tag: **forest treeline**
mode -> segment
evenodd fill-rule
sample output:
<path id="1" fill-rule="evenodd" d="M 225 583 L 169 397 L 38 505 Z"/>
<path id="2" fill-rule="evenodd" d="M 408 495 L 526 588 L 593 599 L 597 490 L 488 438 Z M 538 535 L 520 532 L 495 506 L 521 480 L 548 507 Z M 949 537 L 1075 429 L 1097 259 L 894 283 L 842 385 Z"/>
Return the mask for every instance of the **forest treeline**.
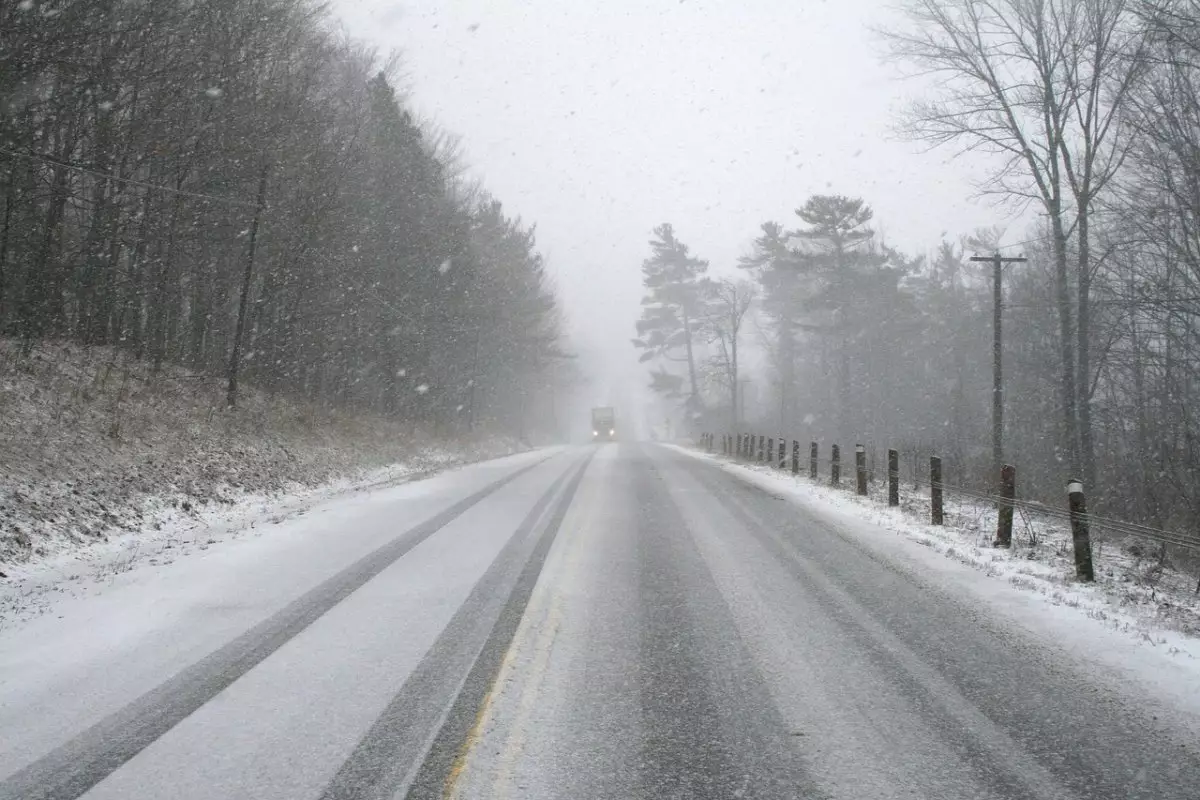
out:
<path id="1" fill-rule="evenodd" d="M 46 339 L 113 347 L 154 364 L 180 365 L 228 381 L 228 403 L 236 403 L 239 381 L 341 407 L 368 409 L 423 423 L 460 425 L 495 421 L 516 432 L 539 415 L 562 353 L 559 310 L 530 226 L 504 212 L 500 202 L 463 179 L 453 141 L 416 121 L 375 52 L 341 34 L 317 1 L 297 0 L 0 0 L 0 335 L 19 339 L 26 348 Z"/>
<path id="2" fill-rule="evenodd" d="M 800 200 L 793 219 L 764 223 L 740 266 L 742 278 L 717 280 L 668 225 L 657 230 L 643 271 L 647 293 L 636 342 L 655 365 L 652 385 L 688 405 L 699 429 L 725 431 L 739 423 L 801 439 L 898 448 L 915 462 L 935 452 L 947 460 L 947 482 L 992 487 L 992 266 L 968 260 L 974 255 L 1027 256 L 1003 269 L 1004 457 L 1018 467 L 1019 492 L 1060 504 L 1068 478 L 1082 478 L 1097 510 L 1158 526 L 1194 529 L 1200 511 L 1200 1 L 1187 0 L 906 0 L 907 27 L 880 32 L 898 63 L 934 79 L 926 97 L 909 107 L 900 126 L 915 141 L 991 156 L 978 163 L 995 165 L 983 193 L 1037 216 L 1031 230 L 984 230 L 933 245 L 927 254 L 902 253 L 877 234 L 868 198 L 824 194 Z M 749 374 L 730 363 L 738 294 L 756 297 L 740 339 L 765 353 L 766 366 Z M 739 383 L 760 389 L 749 419 L 737 408 Z"/>

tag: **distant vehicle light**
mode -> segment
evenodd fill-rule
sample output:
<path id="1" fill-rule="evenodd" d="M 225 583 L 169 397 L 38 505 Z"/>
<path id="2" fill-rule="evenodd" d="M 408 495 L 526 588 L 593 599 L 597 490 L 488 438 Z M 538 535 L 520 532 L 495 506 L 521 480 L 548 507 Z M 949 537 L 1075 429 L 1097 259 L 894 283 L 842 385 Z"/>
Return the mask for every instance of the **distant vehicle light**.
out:
<path id="1" fill-rule="evenodd" d="M 610 429 L 609 433 L 610 437 L 611 435 L 615 435 L 615 429 Z"/>
<path id="2" fill-rule="evenodd" d="M 597 430 L 596 432 L 594 429 L 593 434 L 593 436 L 597 436 L 599 435 Z"/>

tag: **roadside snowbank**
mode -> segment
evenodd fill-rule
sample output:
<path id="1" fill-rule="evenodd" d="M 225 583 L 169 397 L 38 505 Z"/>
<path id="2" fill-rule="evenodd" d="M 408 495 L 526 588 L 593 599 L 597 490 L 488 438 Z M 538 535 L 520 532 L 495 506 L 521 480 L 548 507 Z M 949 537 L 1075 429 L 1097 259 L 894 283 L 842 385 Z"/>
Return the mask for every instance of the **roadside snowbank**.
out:
<path id="1" fill-rule="evenodd" d="M 923 507 L 911 491 L 902 497 L 901 508 L 888 508 L 880 486 L 869 497 L 859 497 L 848 489 L 837 489 L 764 466 L 739 464 L 682 446 L 672 446 L 679 452 L 718 464 L 722 469 L 779 497 L 787 498 L 826 519 L 871 547 L 886 549 L 889 555 L 911 564 L 919 573 L 948 577 L 1027 622 L 1055 618 L 1080 631 L 1081 617 L 1187 665 L 1195 695 L 1200 703 L 1200 599 L 1192 593 L 1190 576 L 1165 573 L 1148 582 L 1144 561 L 1118 546 L 1097 547 L 1098 576 L 1094 585 L 1074 581 L 1069 531 L 1057 520 L 1018 517 L 1011 551 L 991 547 L 995 529 L 995 509 L 946 497 L 946 526 L 928 525 L 928 501 Z M 972 572 L 947 568 L 955 563 L 972 567 Z M 880 529 L 899 535 L 895 537 L 879 537 Z M 1060 625 L 1054 635 L 1065 636 Z M 1081 643 L 1085 650 L 1094 645 Z"/>
<path id="2" fill-rule="evenodd" d="M 524 448 L 517 442 L 497 437 L 472 440 L 439 439 L 392 420 L 330 411 L 271 397 L 252 389 L 245 390 L 236 410 L 225 409 L 220 383 L 165 366 L 157 375 L 150 366 L 106 347 L 89 350 L 67 345 L 42 345 L 27 356 L 18 356 L 14 342 L 0 340 L 0 577 L 0 585 L 24 584 L 43 571 L 50 576 L 94 560 L 114 569 L 154 551 L 176 549 L 183 542 L 203 542 L 256 516 L 285 513 L 340 491 L 409 478 L 447 466 L 508 454 Z"/>

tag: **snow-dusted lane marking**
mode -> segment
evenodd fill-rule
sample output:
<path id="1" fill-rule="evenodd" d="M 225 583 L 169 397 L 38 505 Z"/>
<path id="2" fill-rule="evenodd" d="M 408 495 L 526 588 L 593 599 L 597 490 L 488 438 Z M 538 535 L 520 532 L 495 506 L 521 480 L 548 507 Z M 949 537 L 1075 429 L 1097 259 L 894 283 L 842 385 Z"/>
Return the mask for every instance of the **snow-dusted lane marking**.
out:
<path id="1" fill-rule="evenodd" d="M 536 544 L 506 600 L 492 629 L 465 678 L 412 781 L 404 794 L 405 800 L 439 800 L 452 794 L 455 782 L 479 732 L 479 727 L 505 656 L 513 641 L 550 550 L 586 471 L 596 451 L 592 450 L 575 472 L 537 538 Z M 340 797 L 360 799 L 401 796 L 360 791 Z"/>
<path id="2" fill-rule="evenodd" d="M 288 642 L 334 606 L 457 517 L 493 493 L 543 463 L 541 459 L 494 482 L 388 542 L 314 588 L 266 620 L 23 769 L 0 783 L 0 800 L 75 800 Z"/>

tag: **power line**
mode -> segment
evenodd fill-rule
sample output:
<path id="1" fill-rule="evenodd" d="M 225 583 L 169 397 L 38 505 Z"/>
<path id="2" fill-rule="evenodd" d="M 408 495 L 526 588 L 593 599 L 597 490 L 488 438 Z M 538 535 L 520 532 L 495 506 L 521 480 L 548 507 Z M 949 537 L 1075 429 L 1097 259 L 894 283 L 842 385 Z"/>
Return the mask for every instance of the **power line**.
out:
<path id="1" fill-rule="evenodd" d="M 194 192 L 118 176 L 66 162 L 44 154 L 29 152 L 20 152 L 0 147 L 0 154 L 41 162 L 111 181 L 188 197 L 247 207 L 256 207 L 256 203 L 238 198 Z"/>
<path id="2" fill-rule="evenodd" d="M 1004 245 L 998 245 L 993 249 L 1005 249 L 1023 246 L 1029 244 L 1040 243 L 1044 240 L 1040 238 L 1036 238 L 1018 242 Z"/>

